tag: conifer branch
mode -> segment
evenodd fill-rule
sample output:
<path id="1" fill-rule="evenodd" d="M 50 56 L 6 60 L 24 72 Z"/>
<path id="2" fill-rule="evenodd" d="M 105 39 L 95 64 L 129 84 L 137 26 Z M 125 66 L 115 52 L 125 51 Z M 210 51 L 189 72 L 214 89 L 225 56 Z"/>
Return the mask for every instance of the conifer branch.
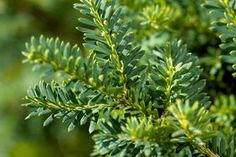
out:
<path id="1" fill-rule="evenodd" d="M 229 54 L 222 56 L 222 59 L 227 62 L 233 64 L 233 66 L 232 66 L 235 71 L 236 67 L 236 50 L 235 52 L 236 46 L 236 37 L 235 39 L 236 34 L 235 29 L 236 31 L 236 17 L 235 19 L 236 11 L 235 7 L 236 5 L 236 1 L 234 0 L 219 0 L 215 1 L 211 0 L 207 0 L 205 4 L 203 5 L 208 9 L 209 9 L 210 14 L 214 17 L 212 24 L 212 29 L 219 33 L 219 38 L 221 39 L 222 43 L 220 47 Z M 233 76 L 236 77 L 236 73 L 233 73 Z"/>
<path id="2" fill-rule="evenodd" d="M 84 46 L 86 54 L 82 53 L 78 46 L 72 46 L 54 38 L 49 39 L 42 36 L 38 40 L 34 38 L 26 46 L 26 51 L 22 52 L 26 58 L 25 62 L 41 65 L 46 65 L 51 72 L 61 71 L 67 74 L 63 79 L 63 83 L 41 81 L 36 85 L 28 90 L 25 106 L 33 108 L 28 117 L 47 115 L 44 126 L 58 118 L 69 122 L 68 132 L 72 130 L 77 126 L 89 123 L 89 133 L 93 133 L 93 139 L 95 143 L 93 155 L 100 156 L 196 156 L 200 155 L 216 157 L 230 154 L 224 154 L 220 148 L 223 142 L 228 143 L 234 142 L 232 131 L 227 137 L 218 136 L 217 129 L 222 127 L 227 130 L 233 129 L 227 127 L 227 123 L 222 125 L 214 115 L 232 116 L 232 113 L 224 113 L 219 105 L 207 108 L 209 104 L 209 98 L 203 91 L 206 81 L 199 79 L 202 71 L 197 57 L 188 52 L 187 46 L 180 41 L 175 41 L 156 47 L 148 60 L 149 65 L 144 65 L 142 58 L 145 54 L 140 46 L 136 46 L 135 40 L 129 32 L 129 27 L 123 18 L 122 9 L 117 7 L 115 0 L 81 0 L 81 2 L 73 6 L 84 16 L 79 19 L 80 25 L 78 29 L 83 32 L 85 41 Z M 145 15 L 149 23 L 154 28 L 158 19 L 163 23 L 167 22 L 173 13 L 163 4 L 163 11 L 151 13 L 149 6 Z M 223 39 L 234 41 L 234 37 L 223 34 Z M 224 147 L 227 151 L 234 155 L 234 148 Z M 169 13 L 166 20 L 165 13 Z M 229 125 L 236 119 L 233 118 Z"/>

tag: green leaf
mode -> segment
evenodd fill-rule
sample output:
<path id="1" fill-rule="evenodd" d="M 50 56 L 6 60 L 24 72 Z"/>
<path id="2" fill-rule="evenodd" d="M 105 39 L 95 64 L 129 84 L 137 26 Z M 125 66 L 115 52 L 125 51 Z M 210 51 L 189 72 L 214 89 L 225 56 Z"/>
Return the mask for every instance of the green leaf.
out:
<path id="1" fill-rule="evenodd" d="M 68 128 L 68 132 L 70 132 L 74 130 L 76 126 L 73 122 L 71 123 L 70 124 Z"/>
<path id="2" fill-rule="evenodd" d="M 44 121 L 43 126 L 46 126 L 50 124 L 51 122 L 52 124 L 53 119 L 54 121 L 53 115 L 51 115 Z"/>
<path id="3" fill-rule="evenodd" d="M 93 117 L 90 122 L 89 128 L 89 132 L 90 134 L 94 132 L 97 126 L 97 119 L 96 121 L 95 117 Z"/>

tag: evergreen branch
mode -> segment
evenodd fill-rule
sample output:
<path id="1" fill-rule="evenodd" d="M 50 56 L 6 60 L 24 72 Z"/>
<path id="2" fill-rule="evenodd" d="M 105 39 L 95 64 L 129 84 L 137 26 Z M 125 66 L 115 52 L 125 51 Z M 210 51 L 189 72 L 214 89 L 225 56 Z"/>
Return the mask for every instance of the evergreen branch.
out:
<path id="1" fill-rule="evenodd" d="M 207 110 L 203 107 L 199 107 L 199 103 L 195 102 L 193 105 L 188 102 L 190 101 L 184 102 L 180 101 L 182 100 L 177 100 L 176 104 L 174 104 L 168 107 L 169 112 L 173 115 L 173 118 L 171 118 L 171 124 L 175 129 L 176 131 L 172 134 L 173 140 L 172 138 L 172 142 L 183 143 L 189 142 L 191 144 L 200 152 L 210 157 L 219 157 L 217 154 L 213 153 L 210 149 L 206 147 L 206 143 L 213 137 L 217 135 L 216 134 L 213 130 L 212 132 L 212 127 L 210 122 L 212 117 Z"/>
<path id="2" fill-rule="evenodd" d="M 215 116 L 215 124 L 216 122 L 219 127 L 227 128 L 231 127 L 236 119 L 235 114 L 236 116 L 236 100 L 235 96 L 232 95 L 228 96 L 222 95 L 219 98 L 215 99 L 214 104 L 215 105 L 212 105 L 210 109 L 211 111 Z"/>
<path id="3" fill-rule="evenodd" d="M 97 1 L 96 5 L 94 0 L 82 0 L 83 4 L 75 4 L 75 8 L 82 12 L 80 13 L 89 13 L 89 15 L 93 17 L 93 21 L 89 21 L 89 19 L 86 20 L 86 22 L 81 19 L 79 20 L 82 22 L 83 22 L 88 25 L 92 23 L 92 25 L 97 27 L 99 30 L 100 35 L 98 36 L 101 36 L 102 43 L 105 43 L 108 47 L 109 50 L 110 48 L 110 54 L 108 54 L 112 62 L 113 60 L 115 64 L 119 73 L 121 74 L 120 82 L 124 85 L 124 89 L 125 91 L 127 90 L 124 82 L 125 80 L 124 72 L 124 68 L 120 60 L 120 58 L 117 51 L 117 46 L 112 39 L 110 33 L 113 30 L 109 30 L 108 27 L 108 22 L 110 22 L 101 16 L 105 14 L 103 13 L 109 14 L 106 16 L 111 16 L 112 12 L 114 7 L 114 1 L 112 2 L 113 4 L 112 4 L 109 6 L 111 10 L 109 10 L 106 12 L 103 10 L 102 9 L 105 9 L 107 1 L 100 1 L 102 2 Z M 90 46 L 93 44 L 87 43 L 86 42 L 85 47 L 89 48 L 92 47 L 96 50 L 94 47 L 96 46 Z M 119 14 L 120 10 L 119 9 L 118 14 L 115 18 L 119 19 Z M 85 12 L 85 10 L 89 10 L 89 12 Z M 98 12 L 101 8 L 101 11 L 100 13 Z M 103 51 L 102 49 L 103 53 L 106 53 Z"/>
<path id="4" fill-rule="evenodd" d="M 226 157 L 234 157 L 236 153 L 235 150 L 235 141 L 236 143 L 235 135 L 230 135 L 230 136 L 228 135 L 222 136 L 220 133 L 210 141 L 210 147 L 212 151 L 219 154 L 219 156 Z"/>
<path id="5" fill-rule="evenodd" d="M 132 101 L 129 99 L 123 98 L 123 89 L 117 85 L 117 79 L 114 75 L 113 67 L 109 61 L 106 61 L 100 64 L 96 59 L 96 55 L 93 53 L 90 54 L 89 58 L 86 58 L 81 55 L 81 53 L 76 45 L 72 48 L 69 43 L 65 44 L 58 39 L 54 40 L 52 37 L 51 39 L 41 36 L 39 40 L 36 40 L 33 36 L 30 44 L 26 44 L 27 51 L 22 53 L 28 58 L 24 61 L 41 65 L 47 64 L 55 71 L 62 71 L 68 74 L 74 87 L 78 82 L 85 88 L 93 92 L 88 94 L 96 95 L 99 97 L 106 97 L 111 100 L 108 102 L 113 102 L 117 104 L 122 104 L 123 107 L 128 106 L 132 106 Z M 51 109 L 58 109 L 63 110 L 69 112 L 78 112 L 81 108 L 68 105 L 62 103 L 54 103 L 43 100 L 33 99 L 27 96 L 27 100 L 40 105 L 38 108 L 43 107 Z M 89 97 L 87 94 L 83 97 L 93 100 L 93 97 Z M 96 108 L 88 108 L 88 111 L 96 110 Z M 76 88 L 77 91 L 81 92 L 81 87 Z M 138 58 L 132 54 L 133 59 Z M 86 106 L 83 110 L 87 110 Z M 135 108 L 135 106 L 132 107 Z"/>
<path id="6" fill-rule="evenodd" d="M 91 14 L 94 18 L 94 24 L 99 30 L 101 34 L 101 35 L 104 39 L 104 41 L 106 44 L 111 50 L 110 59 L 115 61 L 118 70 L 123 76 L 123 67 L 118 54 L 117 50 L 117 46 L 112 39 L 110 33 L 110 31 L 108 27 L 108 21 L 103 17 L 102 16 L 105 12 L 101 11 L 101 13 L 99 13 L 99 9 L 105 9 L 107 1 L 103 1 L 99 2 L 98 0 L 96 5 L 94 0 L 84 0 L 82 1 L 84 5 L 86 10 L 89 9 Z M 111 5 L 109 7 L 113 8 L 114 6 L 114 0 Z M 82 4 L 76 4 L 75 7 L 76 8 Z M 111 12 L 106 12 L 106 15 L 107 14 L 111 14 Z M 119 20 L 119 16 L 116 16 L 117 20 Z M 86 24 L 88 24 L 87 21 Z M 119 12 L 118 10 L 117 12 Z M 123 77 L 122 79 L 124 79 Z M 103 8 L 100 8 L 101 7 Z"/>
<path id="7" fill-rule="evenodd" d="M 128 90 L 129 86 L 128 82 L 132 82 L 132 77 L 138 77 L 137 73 L 144 70 L 143 66 L 138 66 L 136 61 L 143 56 L 144 52 L 141 51 L 139 47 L 134 47 L 131 41 L 131 35 L 127 34 L 128 26 L 124 24 L 121 18 L 121 9 L 115 9 L 115 0 L 110 1 L 104 0 L 99 1 L 93 0 L 83 0 L 81 5 L 76 3 L 74 7 L 87 17 L 86 20 L 83 18 L 78 19 L 82 24 L 93 27 L 91 29 L 82 27 L 77 28 L 85 33 L 85 47 L 92 50 L 96 52 L 97 56 L 102 60 L 109 58 L 110 61 L 115 64 L 114 68 L 115 67 L 120 76 L 119 83 L 123 88 L 124 93 L 125 97 L 128 97 Z"/>
<path id="8" fill-rule="evenodd" d="M 201 153 L 207 155 L 209 157 L 221 157 L 217 154 L 216 154 L 209 149 L 203 146 L 200 146 L 196 145 L 196 146 Z"/>
<path id="9" fill-rule="evenodd" d="M 93 136 L 93 138 L 96 144 L 93 155 L 124 156 L 122 155 L 133 156 L 155 156 L 159 155 L 163 156 L 167 155 L 178 156 L 178 152 L 174 152 L 179 146 L 182 150 L 186 145 L 190 145 L 200 153 L 206 155 L 210 157 L 218 157 L 218 155 L 214 153 L 207 147 L 207 143 L 217 134 L 212 130 L 211 117 L 208 112 L 204 107 L 199 107 L 199 103 L 194 103 L 193 105 L 188 102 L 184 102 L 177 100 L 176 104 L 173 104 L 167 108 L 171 115 L 164 116 L 154 121 L 152 117 L 147 118 L 139 116 L 140 117 L 131 117 L 121 122 L 113 119 L 111 123 L 105 122 L 100 121 L 99 125 L 98 133 Z"/>
<path id="10" fill-rule="evenodd" d="M 143 9 L 143 13 L 141 15 L 141 20 L 144 21 L 140 24 L 144 25 L 148 25 L 152 28 L 156 30 L 167 29 L 170 25 L 170 23 L 174 21 L 177 15 L 176 14 L 175 10 L 166 4 L 164 3 L 165 4 L 160 4 L 152 5 L 148 6 Z"/>
<path id="11" fill-rule="evenodd" d="M 229 53 L 231 55 L 222 56 L 222 59 L 229 63 L 233 64 L 233 69 L 236 70 L 236 37 L 235 39 L 236 33 L 236 7 L 236 1 L 234 0 L 216 0 L 218 1 L 212 0 L 207 0 L 205 4 L 204 5 L 208 10 L 209 8 L 210 14 L 214 17 L 213 20 L 214 21 L 212 24 L 213 28 L 212 29 L 216 31 L 216 32 L 220 34 L 219 36 L 222 42 L 220 46 L 223 50 Z M 233 73 L 233 76 L 236 77 L 236 73 Z"/>
<path id="12" fill-rule="evenodd" d="M 95 145 L 93 155 L 104 156 L 193 156 L 202 155 L 216 157 L 220 155 L 234 155 L 234 147 L 219 148 L 224 142 L 230 145 L 234 142 L 235 130 L 229 126 L 234 125 L 234 100 L 230 97 L 230 102 L 226 101 L 226 107 L 220 105 L 225 99 L 215 103 L 215 107 L 210 107 L 209 111 L 215 114 L 211 115 L 205 107 L 209 104 L 208 97 L 202 92 L 206 82 L 200 79 L 201 71 L 197 58 L 187 51 L 187 46 L 180 41 L 171 42 L 162 47 L 157 47 L 149 57 L 149 66 L 142 65 L 141 59 L 144 54 L 140 47 L 136 46 L 134 40 L 129 32 L 129 26 L 125 24 L 122 10 L 116 6 L 115 0 L 81 0 L 81 3 L 73 5 L 84 16 L 79 19 L 81 25 L 77 28 L 84 33 L 85 41 L 84 45 L 87 55 L 83 55 L 77 46 L 72 46 L 57 39 L 51 39 L 41 36 L 39 40 L 32 38 L 31 43 L 27 44 L 25 53 L 26 61 L 34 64 L 45 65 L 53 72 L 62 71 L 68 75 L 61 84 L 55 82 L 47 83 L 43 81 L 28 90 L 28 94 L 25 98 L 28 103 L 24 105 L 34 109 L 27 118 L 34 116 L 49 115 L 43 125 L 47 125 L 56 118 L 71 122 L 68 128 L 69 132 L 76 126 L 89 122 L 89 132 L 94 134 L 93 138 Z M 159 24 L 168 25 L 174 12 L 166 2 L 157 0 L 139 1 L 134 0 L 133 3 L 145 4 L 141 8 L 146 8 L 143 13 L 137 12 L 144 17 L 145 24 L 159 30 Z M 223 34 L 221 38 L 234 44 L 234 37 Z M 230 136 L 218 136 L 215 129 L 220 129 L 222 133 L 226 133 L 231 129 Z M 226 10 L 232 24 L 234 24 L 234 12 Z M 234 27 L 229 26 L 223 21 L 223 27 L 234 31 Z M 220 19 L 224 17 L 220 8 Z M 223 110 L 233 107 L 231 112 Z M 219 1 L 223 3 L 228 5 L 228 1 Z M 232 8 L 236 3 L 229 3 Z M 226 45 L 228 50 L 232 45 Z M 230 153 L 220 153 L 224 150 Z M 221 120 L 225 117 L 230 120 Z M 151 6 L 153 1 L 155 5 Z"/>
<path id="13" fill-rule="evenodd" d="M 22 51 L 23 55 L 27 58 L 22 62 L 29 62 L 35 64 L 48 64 L 52 67 L 54 71 L 60 71 L 60 70 L 73 75 L 73 76 L 78 77 L 78 72 L 75 65 L 78 65 L 79 62 L 82 62 L 82 55 L 80 50 L 78 46 L 74 44 L 73 48 L 70 44 L 59 40 L 59 38 L 54 39 L 52 38 L 45 38 L 45 37 L 41 35 L 38 41 L 34 38 L 36 37 L 32 37 L 30 43 L 26 43 L 26 51 Z"/>
<path id="14" fill-rule="evenodd" d="M 80 125 L 86 124 L 85 123 L 90 120 L 90 129 L 90 133 L 94 131 L 96 127 L 99 115 L 101 115 L 107 110 L 111 110 L 117 108 L 119 104 L 108 103 L 112 101 L 107 97 L 105 97 L 98 93 L 93 93 L 89 90 L 83 90 L 79 93 L 76 93 L 71 90 L 64 87 L 58 86 L 60 85 L 53 81 L 50 85 L 44 82 L 41 82 L 33 88 L 28 90 L 28 96 L 25 97 L 25 99 L 30 102 L 24 105 L 27 106 L 39 108 L 37 110 L 29 114 L 29 115 L 26 119 L 30 118 L 36 115 L 40 116 L 46 114 L 50 114 L 49 118 L 44 122 L 44 125 L 48 125 L 55 118 L 60 118 L 64 120 L 71 119 L 72 121 L 68 129 L 70 131 L 77 125 L 80 120 Z"/>
<path id="15" fill-rule="evenodd" d="M 214 103 L 215 104 L 211 106 L 210 110 L 213 115 L 214 115 L 213 122 L 215 129 L 219 131 L 218 132 L 217 136 L 212 139 L 210 143 L 211 149 L 212 150 L 222 156 L 228 157 L 228 156 L 232 157 L 236 155 L 235 148 L 235 141 L 236 143 L 235 134 L 235 126 L 236 116 L 235 118 L 236 110 L 236 99 L 234 95 L 227 96 L 223 95 L 222 94 L 219 98 L 215 99 Z"/>
<path id="16" fill-rule="evenodd" d="M 49 71 L 62 71 L 66 73 L 70 76 L 70 79 L 75 80 L 82 83 L 88 88 L 90 88 L 104 95 L 108 95 L 117 100 L 121 98 L 123 94 L 120 94 L 122 90 L 120 87 L 114 87 L 116 83 L 116 78 L 114 78 L 112 69 L 109 62 L 105 61 L 102 66 L 96 60 L 95 54 L 90 54 L 89 58 L 84 57 L 79 49 L 75 44 L 72 48 L 68 42 L 66 44 L 58 39 L 48 38 L 41 36 L 39 40 L 36 40 L 33 36 L 31 39 L 31 43 L 26 43 L 26 51 L 22 53 L 26 56 L 25 62 L 29 62 L 33 64 L 39 64 L 43 65 L 45 64 L 50 66 Z"/>
<path id="17" fill-rule="evenodd" d="M 205 80 L 199 80 L 200 75 L 202 70 L 199 67 L 197 58 L 187 51 L 187 47 L 180 42 L 180 41 L 168 44 L 163 48 L 159 47 L 153 52 L 156 57 L 152 60 L 150 60 L 150 65 L 151 65 L 150 69 L 151 73 L 149 77 L 149 87 L 151 91 L 153 91 L 151 95 L 156 95 L 157 101 L 164 105 L 164 106 L 168 106 L 172 103 L 174 103 L 176 99 L 181 99 L 188 100 L 188 99 L 192 102 L 196 101 L 200 101 L 205 105 L 209 104 L 208 99 L 204 93 L 201 93 L 205 85 Z"/>
<path id="18" fill-rule="evenodd" d="M 131 117 L 125 123 L 121 123 L 115 120 L 113 120 L 111 124 L 109 123 L 102 122 L 99 124 L 100 128 L 99 129 L 99 133 L 93 136 L 93 138 L 96 144 L 94 148 L 93 155 L 97 155 L 120 156 L 156 156 L 161 155 L 164 153 L 168 153 L 164 150 L 168 150 L 169 153 L 172 150 L 161 147 L 158 142 L 162 144 L 169 139 L 169 133 L 171 129 L 167 127 L 160 123 L 157 125 L 153 125 L 151 118 L 147 119 L 144 117 L 135 118 L 137 117 Z"/>
<path id="19" fill-rule="evenodd" d="M 167 2 L 162 0 L 153 0 L 145 1 L 135 0 L 131 1 L 127 0 L 119 0 L 120 5 L 122 5 L 125 9 L 126 7 L 125 13 L 128 18 L 127 21 L 130 18 L 134 19 L 131 25 L 132 31 L 136 32 L 135 33 L 135 37 L 139 42 L 145 38 L 143 37 L 149 37 L 155 33 L 158 32 L 169 31 L 173 31 L 171 27 L 171 24 L 178 18 L 180 14 L 179 10 L 175 8 Z"/>

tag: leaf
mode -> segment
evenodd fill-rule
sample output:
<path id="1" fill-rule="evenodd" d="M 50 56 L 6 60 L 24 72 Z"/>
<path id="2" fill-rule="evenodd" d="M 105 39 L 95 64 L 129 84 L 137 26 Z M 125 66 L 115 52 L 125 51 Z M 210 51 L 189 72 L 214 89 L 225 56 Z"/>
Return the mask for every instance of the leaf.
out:
<path id="1" fill-rule="evenodd" d="M 51 115 L 44 121 L 43 125 L 44 127 L 48 125 L 53 122 L 54 118 L 53 119 L 53 115 Z"/>
<path id="2" fill-rule="evenodd" d="M 92 116 L 91 122 L 90 120 L 89 131 L 90 134 L 94 132 L 97 126 L 97 121 L 94 116 L 93 118 Z"/>
<path id="3" fill-rule="evenodd" d="M 68 132 L 70 132 L 74 130 L 76 126 L 73 122 L 71 122 L 68 128 Z"/>

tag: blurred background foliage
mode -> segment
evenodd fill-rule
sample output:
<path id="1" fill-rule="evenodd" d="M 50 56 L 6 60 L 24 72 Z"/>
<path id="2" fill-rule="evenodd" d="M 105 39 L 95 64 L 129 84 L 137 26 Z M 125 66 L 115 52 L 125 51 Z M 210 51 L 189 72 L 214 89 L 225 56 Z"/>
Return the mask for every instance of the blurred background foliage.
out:
<path id="1" fill-rule="evenodd" d="M 22 98 L 26 93 L 27 88 L 39 80 L 37 72 L 32 73 L 30 67 L 21 63 L 22 57 L 20 50 L 24 50 L 24 43 L 33 35 L 38 36 L 43 33 L 46 36 L 60 37 L 64 40 L 81 45 L 82 41 L 82 34 L 76 30 L 78 14 L 72 7 L 77 0 L 0 0 L 0 157 L 40 157 L 43 151 L 44 157 L 87 157 L 92 150 L 92 142 L 84 128 L 68 133 L 65 126 L 53 124 L 43 129 L 42 124 L 43 119 L 33 119 L 26 121 L 24 119 L 27 114 L 26 108 L 21 107 Z M 213 99 L 222 94 L 228 95 L 236 92 L 236 85 L 231 75 L 232 67 L 218 56 L 226 53 L 218 48 L 219 40 L 216 34 L 209 29 L 210 25 L 210 20 L 207 11 L 201 5 L 205 0 L 124 0 L 119 0 L 119 4 L 124 6 L 126 16 L 134 29 L 135 37 L 136 41 L 142 45 L 143 49 L 152 50 L 155 46 L 164 44 L 167 40 L 172 40 L 176 38 L 181 39 L 188 44 L 190 51 L 198 55 L 204 68 L 202 78 L 207 80 L 206 90 Z"/>
<path id="2" fill-rule="evenodd" d="M 23 120 L 27 114 L 26 108 L 21 107 L 22 98 L 25 94 L 28 87 L 39 80 L 36 73 L 31 73 L 31 68 L 21 63 L 22 57 L 20 50 L 24 49 L 24 43 L 29 39 L 31 35 L 39 36 L 40 34 L 44 34 L 48 36 L 57 36 L 73 43 L 81 43 L 81 34 L 75 29 L 77 22 L 77 13 L 72 7 L 76 0 L 0 0 L 0 157 L 41 157 L 43 152 L 43 157 L 69 157 L 88 156 L 92 148 L 92 143 L 85 129 L 81 128 L 71 133 L 67 133 L 67 129 L 61 125 L 53 125 L 43 128 L 42 125 L 42 119 L 34 119 L 27 121 Z"/>

